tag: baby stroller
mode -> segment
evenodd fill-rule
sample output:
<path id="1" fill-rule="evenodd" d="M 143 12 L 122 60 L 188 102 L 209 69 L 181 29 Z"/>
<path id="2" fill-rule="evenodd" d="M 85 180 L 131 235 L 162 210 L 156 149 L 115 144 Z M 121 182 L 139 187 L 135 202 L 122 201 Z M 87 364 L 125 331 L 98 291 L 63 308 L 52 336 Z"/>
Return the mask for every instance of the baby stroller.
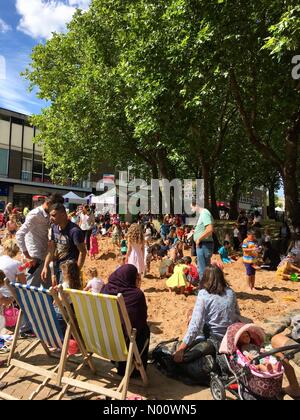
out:
<path id="1" fill-rule="evenodd" d="M 226 400 L 226 391 L 230 392 L 233 396 L 240 400 L 278 400 L 283 399 L 282 390 L 284 370 L 282 365 L 279 363 L 275 373 L 265 372 L 259 371 L 255 366 L 260 364 L 259 360 L 268 357 L 273 356 L 277 353 L 281 353 L 290 352 L 284 356 L 291 360 L 295 354 L 300 351 L 300 345 L 285 347 L 261 354 L 250 362 L 237 348 L 238 340 L 244 332 L 248 332 L 252 340 L 257 346 L 262 347 L 265 341 L 265 333 L 261 328 L 253 324 L 247 324 L 237 323 L 228 328 L 227 333 L 222 342 L 217 357 L 217 363 L 218 367 L 217 372 L 212 373 L 210 386 L 212 395 L 215 400 Z"/>

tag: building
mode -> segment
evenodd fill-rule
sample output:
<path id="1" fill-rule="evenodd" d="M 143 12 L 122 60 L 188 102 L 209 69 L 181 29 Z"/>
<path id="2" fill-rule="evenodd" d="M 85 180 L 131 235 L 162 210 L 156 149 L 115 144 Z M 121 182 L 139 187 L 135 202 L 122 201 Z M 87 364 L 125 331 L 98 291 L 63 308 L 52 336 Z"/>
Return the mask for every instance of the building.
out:
<path id="1" fill-rule="evenodd" d="M 79 183 L 75 183 L 70 180 L 63 185 L 57 185 L 53 183 L 43 161 L 43 151 L 40 145 L 33 143 L 33 139 L 38 132 L 37 128 L 30 125 L 28 121 L 28 116 L 26 115 L 0 108 L 0 211 L 5 206 L 7 202 L 13 202 L 15 206 L 22 207 L 27 206 L 32 207 L 32 197 L 35 195 L 45 195 L 55 192 L 60 192 L 63 196 L 71 190 L 80 196 L 84 197 L 93 192 L 91 181 L 84 181 Z"/>

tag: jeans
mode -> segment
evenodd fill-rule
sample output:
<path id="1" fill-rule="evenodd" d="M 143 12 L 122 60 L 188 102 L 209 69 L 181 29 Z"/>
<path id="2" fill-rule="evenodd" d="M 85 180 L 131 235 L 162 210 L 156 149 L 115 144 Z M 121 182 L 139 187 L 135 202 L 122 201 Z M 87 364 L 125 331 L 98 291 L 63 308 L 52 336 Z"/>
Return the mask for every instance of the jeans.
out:
<path id="1" fill-rule="evenodd" d="M 41 273 L 44 267 L 44 261 L 39 260 L 38 262 L 38 266 L 36 268 L 34 272 L 30 273 L 30 269 L 27 278 L 27 284 L 28 286 L 37 287 L 43 286 L 43 288 L 49 289 L 51 286 L 51 274 L 49 269 L 48 271 L 48 275 L 46 283 L 43 283 L 41 279 Z M 22 332 L 26 332 L 31 330 L 31 325 L 24 315 L 22 318 L 20 330 Z"/>
<path id="2" fill-rule="evenodd" d="M 214 246 L 213 242 L 203 242 L 201 247 L 198 247 L 196 250 L 197 254 L 197 258 L 198 270 L 200 281 L 202 280 L 204 273 L 206 269 L 210 264 L 213 253 Z"/>

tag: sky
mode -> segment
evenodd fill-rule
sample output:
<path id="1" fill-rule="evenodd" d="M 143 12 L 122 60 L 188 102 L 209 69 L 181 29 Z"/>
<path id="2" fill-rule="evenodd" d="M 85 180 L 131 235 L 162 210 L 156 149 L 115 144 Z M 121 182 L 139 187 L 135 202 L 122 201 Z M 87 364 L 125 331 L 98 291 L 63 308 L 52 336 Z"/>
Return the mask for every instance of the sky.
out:
<path id="1" fill-rule="evenodd" d="M 26 114 L 37 114 L 48 104 L 36 97 L 36 91 L 28 93 L 28 82 L 19 74 L 27 68 L 30 61 L 30 55 L 33 47 L 39 43 L 43 43 L 52 36 L 52 32 L 65 32 L 66 28 L 66 23 L 70 21 L 77 7 L 86 10 L 89 6 L 91 0 L 0 0 L 0 107 Z"/>

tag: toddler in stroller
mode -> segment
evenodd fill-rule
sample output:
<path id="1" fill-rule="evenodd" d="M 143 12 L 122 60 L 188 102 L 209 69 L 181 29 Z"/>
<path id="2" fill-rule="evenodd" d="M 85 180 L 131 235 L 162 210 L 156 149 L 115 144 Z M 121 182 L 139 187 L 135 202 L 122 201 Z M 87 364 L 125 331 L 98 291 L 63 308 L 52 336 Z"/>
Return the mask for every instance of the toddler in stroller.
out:
<path id="1" fill-rule="evenodd" d="M 228 391 L 240 400 L 272 400 L 282 398 L 282 390 L 284 370 L 282 364 L 273 357 L 277 353 L 294 350 L 290 355 L 300 351 L 300 346 L 291 346 L 266 352 L 267 349 L 264 348 L 265 336 L 264 330 L 253 324 L 246 324 L 238 323 L 229 327 L 225 336 L 221 344 L 217 361 L 219 373 L 213 373 L 211 380 L 211 391 L 215 400 L 222 400 L 226 399 L 226 391 Z"/>

